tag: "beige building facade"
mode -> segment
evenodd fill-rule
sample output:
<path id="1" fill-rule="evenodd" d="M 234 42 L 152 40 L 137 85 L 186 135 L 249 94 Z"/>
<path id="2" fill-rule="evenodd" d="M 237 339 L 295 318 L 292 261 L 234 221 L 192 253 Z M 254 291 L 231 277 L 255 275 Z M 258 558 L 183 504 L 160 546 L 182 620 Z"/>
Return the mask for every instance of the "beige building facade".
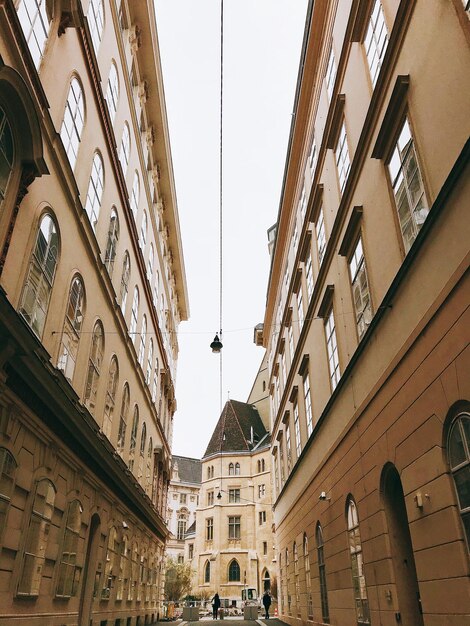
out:
<path id="1" fill-rule="evenodd" d="M 293 626 L 303 624 L 441 626 L 463 626 L 469 622 L 470 469 L 469 286 L 469 224 L 470 38 L 468 4 L 459 0 L 406 0 L 333 1 L 309 3 L 293 117 L 277 224 L 271 235 L 272 258 L 264 324 L 256 329 L 256 341 L 267 349 L 271 418 L 274 511 L 281 618 Z"/>
<path id="2" fill-rule="evenodd" d="M 188 303 L 153 3 L 110 0 L 67 1 L 0 0 L 0 304 L 0 624 L 23 626 L 90 625 L 136 626 L 149 623 L 161 613 L 163 560 L 168 531 L 165 520 L 171 463 L 172 420 L 176 405 L 174 385 L 178 352 L 176 333 L 179 323 L 188 317 Z"/>

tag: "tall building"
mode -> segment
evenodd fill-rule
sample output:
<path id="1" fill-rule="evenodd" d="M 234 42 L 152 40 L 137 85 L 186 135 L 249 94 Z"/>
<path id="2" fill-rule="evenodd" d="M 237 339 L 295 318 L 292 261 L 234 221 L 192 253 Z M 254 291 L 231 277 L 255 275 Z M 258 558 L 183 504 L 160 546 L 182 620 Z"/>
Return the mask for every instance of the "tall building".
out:
<path id="1" fill-rule="evenodd" d="M 468 2 L 427 0 L 326 1 L 309 3 L 288 151 L 272 253 L 264 325 L 256 328 L 256 341 L 265 345 L 268 359 L 274 484 L 274 517 L 280 581 L 281 618 L 292 625 L 312 623 L 433 626 L 448 624 L 463 626 L 469 619 L 470 472 L 469 281 L 469 235 L 470 28 Z"/>
<path id="2" fill-rule="evenodd" d="M 195 522 L 201 484 L 201 460 L 181 456 L 173 455 L 172 476 L 170 482 L 168 494 L 167 523 L 170 534 L 166 547 L 166 555 L 181 563 L 185 562 L 185 539 L 186 533 Z"/>
<path id="3" fill-rule="evenodd" d="M 134 626 L 155 620 L 161 608 L 162 562 L 168 530 L 165 523 L 167 486 L 170 478 L 172 423 L 175 404 L 174 383 L 178 352 L 176 333 L 180 321 L 188 317 L 188 304 L 153 1 L 120 0 L 61 1 L 0 0 L 0 561 L 0 624 L 23 626 L 122 624 Z"/>

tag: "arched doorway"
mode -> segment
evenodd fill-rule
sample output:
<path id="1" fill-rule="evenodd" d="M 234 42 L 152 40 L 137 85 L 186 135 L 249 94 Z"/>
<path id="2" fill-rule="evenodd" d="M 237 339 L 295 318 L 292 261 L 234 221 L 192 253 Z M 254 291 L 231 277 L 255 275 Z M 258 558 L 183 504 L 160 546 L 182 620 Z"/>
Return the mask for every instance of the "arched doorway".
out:
<path id="1" fill-rule="evenodd" d="M 264 570 L 262 577 L 263 587 L 263 592 L 268 591 L 270 591 L 271 587 L 271 579 L 268 570 Z"/>
<path id="2" fill-rule="evenodd" d="M 82 574 L 82 579 L 79 609 L 79 626 L 89 626 L 93 600 L 93 595 L 95 579 L 95 575 L 97 568 L 99 542 L 100 518 L 96 512 L 91 518 L 84 566 Z"/>
<path id="3" fill-rule="evenodd" d="M 419 588 L 404 496 L 401 480 L 398 472 L 394 465 L 390 463 L 383 468 L 381 481 L 384 506 L 387 521 L 390 543 L 391 556 L 394 570 L 399 613 L 402 626 L 424 626 L 421 608 Z"/>

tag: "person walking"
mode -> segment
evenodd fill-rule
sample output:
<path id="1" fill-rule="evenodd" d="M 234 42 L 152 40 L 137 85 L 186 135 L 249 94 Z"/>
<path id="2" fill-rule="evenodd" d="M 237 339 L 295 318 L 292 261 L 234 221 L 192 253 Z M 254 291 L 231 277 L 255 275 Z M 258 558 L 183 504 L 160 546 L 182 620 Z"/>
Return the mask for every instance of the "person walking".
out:
<path id="1" fill-rule="evenodd" d="M 221 603 L 220 598 L 217 592 L 216 592 L 212 600 L 213 618 L 215 620 L 217 619 L 218 613 Z"/>
<path id="2" fill-rule="evenodd" d="M 265 610 L 265 618 L 269 620 L 269 608 L 271 604 L 271 596 L 268 590 L 266 590 L 263 596 L 262 600 Z"/>

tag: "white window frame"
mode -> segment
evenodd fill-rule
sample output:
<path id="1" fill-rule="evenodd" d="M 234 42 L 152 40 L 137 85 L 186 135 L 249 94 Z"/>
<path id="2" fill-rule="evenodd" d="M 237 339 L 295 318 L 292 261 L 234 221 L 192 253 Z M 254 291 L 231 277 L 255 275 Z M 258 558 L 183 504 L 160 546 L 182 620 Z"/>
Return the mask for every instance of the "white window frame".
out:
<path id="1" fill-rule="evenodd" d="M 76 163 L 85 119 L 85 106 L 82 86 L 77 78 L 73 77 L 71 81 L 67 98 L 60 134 L 70 165 L 73 171 Z"/>
<path id="2" fill-rule="evenodd" d="M 327 349 L 329 373 L 330 375 L 330 381 L 332 392 L 336 387 L 340 378 L 340 371 L 338 351 L 333 306 L 325 318 L 325 334 Z"/>
<path id="3" fill-rule="evenodd" d="M 95 152 L 92 165 L 85 206 L 85 210 L 94 232 L 96 232 L 96 228 L 99 217 L 100 210 L 104 185 L 104 168 L 102 159 L 99 152 Z"/>
<path id="4" fill-rule="evenodd" d="M 375 87 L 388 44 L 388 34 L 382 5 L 380 0 L 375 0 L 371 13 L 364 41 L 364 46 L 372 84 Z"/>
<path id="5" fill-rule="evenodd" d="M 341 194 L 343 192 L 349 173 L 351 165 L 348 144 L 345 122 L 343 118 L 336 149 L 335 157 Z"/>

